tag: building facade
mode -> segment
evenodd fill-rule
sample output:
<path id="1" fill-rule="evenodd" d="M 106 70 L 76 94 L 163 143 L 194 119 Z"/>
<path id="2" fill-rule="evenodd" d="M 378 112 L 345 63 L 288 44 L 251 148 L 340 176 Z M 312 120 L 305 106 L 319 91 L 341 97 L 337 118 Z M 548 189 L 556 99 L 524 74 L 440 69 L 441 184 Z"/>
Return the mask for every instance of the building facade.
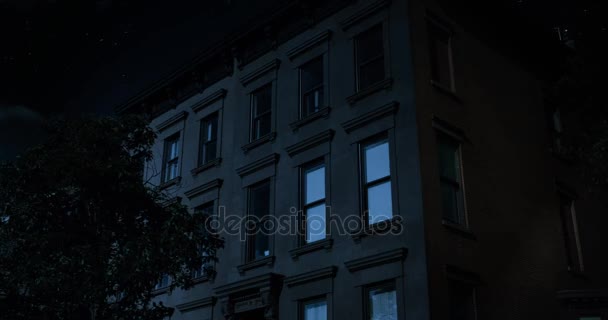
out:
<path id="1" fill-rule="evenodd" d="M 158 135 L 154 161 L 145 165 L 145 180 L 159 186 L 194 210 L 214 214 L 226 246 L 219 252 L 213 279 L 200 270 L 192 272 L 198 283 L 192 289 L 167 292 L 169 277 L 158 283 L 155 298 L 176 309 L 172 319 L 537 319 L 602 319 L 606 318 L 604 260 L 589 258 L 602 247 L 589 245 L 597 235 L 588 227 L 603 221 L 585 212 L 605 208 L 602 199 L 581 195 L 577 181 L 546 148 L 551 139 L 538 77 L 515 60 L 485 44 L 462 27 L 439 3 L 424 0 L 288 2 L 244 31 L 211 48 L 198 59 L 119 108 L 118 113 L 147 112 Z"/>

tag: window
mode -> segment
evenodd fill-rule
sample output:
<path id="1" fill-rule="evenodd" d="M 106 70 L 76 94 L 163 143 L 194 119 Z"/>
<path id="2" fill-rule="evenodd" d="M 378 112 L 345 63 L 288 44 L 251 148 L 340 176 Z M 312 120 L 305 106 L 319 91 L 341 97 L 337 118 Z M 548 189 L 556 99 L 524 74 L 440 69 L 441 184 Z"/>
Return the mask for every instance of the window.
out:
<path id="1" fill-rule="evenodd" d="M 327 301 L 324 299 L 316 299 L 318 300 L 307 301 L 302 303 L 301 312 L 302 316 L 301 317 L 302 320 L 327 320 Z"/>
<path id="2" fill-rule="evenodd" d="M 247 252 L 247 261 L 253 261 L 260 258 L 270 256 L 270 243 L 269 239 L 271 230 L 265 229 L 265 221 L 269 218 L 270 204 L 270 183 L 268 180 L 248 188 L 249 189 L 248 210 L 247 244 L 246 242 Z"/>
<path id="3" fill-rule="evenodd" d="M 324 101 L 324 80 L 323 75 L 324 71 L 323 64 L 323 57 L 319 57 L 311 61 L 300 67 L 300 99 L 301 117 L 303 118 L 318 111 L 323 107 Z"/>
<path id="4" fill-rule="evenodd" d="M 394 283 L 389 283 L 381 285 L 367 288 L 366 291 L 366 310 L 368 320 L 397 320 L 397 306 L 396 291 Z"/>
<path id="5" fill-rule="evenodd" d="M 170 276 L 165 274 L 163 274 L 156 285 L 155 285 L 154 289 L 157 290 L 165 288 L 169 286 L 171 282 Z"/>
<path id="6" fill-rule="evenodd" d="M 326 182 L 325 167 L 325 163 L 315 163 L 315 164 L 303 167 L 302 170 L 302 182 L 303 224 L 304 243 L 310 243 L 316 241 L 326 239 L 326 195 L 325 186 Z"/>
<path id="7" fill-rule="evenodd" d="M 568 267 L 568 271 L 578 272 L 582 272 L 584 269 L 578 229 L 578 225 L 575 208 L 574 200 L 566 194 L 560 193 L 560 212 L 562 223 L 563 235 L 565 244 Z"/>
<path id="8" fill-rule="evenodd" d="M 272 84 L 270 83 L 258 89 L 251 94 L 251 135 L 250 140 L 253 141 L 258 139 L 271 132 L 271 119 L 272 97 Z"/>
<path id="9" fill-rule="evenodd" d="M 163 176 L 165 181 L 169 181 L 178 177 L 179 175 L 179 134 L 177 134 L 165 140 L 164 153 L 164 167 L 163 165 L 164 172 Z"/>
<path id="10" fill-rule="evenodd" d="M 362 162 L 364 209 L 364 219 L 370 225 L 392 218 L 392 194 L 390 170 L 389 147 L 389 143 L 387 137 L 361 145 Z"/>
<path id="11" fill-rule="evenodd" d="M 444 134 L 438 134 L 439 163 L 439 168 L 442 204 L 442 213 L 443 219 L 451 223 L 462 225 L 466 225 L 465 206 L 464 193 L 462 179 L 461 154 L 460 142 Z"/>
<path id="12" fill-rule="evenodd" d="M 431 73 L 432 81 L 449 90 L 454 91 L 452 58 L 451 45 L 451 32 L 440 26 L 435 23 L 429 22 L 428 24 L 430 37 L 429 37 L 431 68 Z"/>
<path id="13" fill-rule="evenodd" d="M 199 213 L 206 216 L 204 230 L 205 233 L 215 233 L 215 230 L 211 230 L 211 225 L 210 223 L 214 217 L 214 210 L 215 206 L 214 201 L 210 201 L 197 207 L 194 209 L 195 213 Z M 208 265 L 204 260 L 201 267 L 191 272 L 192 278 L 197 279 L 195 278 L 200 278 L 206 275 L 206 269 Z M 199 247 L 199 250 L 201 250 L 203 259 L 207 256 L 207 253 L 202 251 L 202 248 Z"/>
<path id="14" fill-rule="evenodd" d="M 582 316 L 584 317 L 579 317 L 579 320 L 602 320 L 602 317 L 598 316 Z"/>
<path id="15" fill-rule="evenodd" d="M 214 113 L 201 120 L 200 145 L 199 161 L 198 165 L 200 166 L 205 164 L 217 158 L 218 150 L 218 113 Z"/>
<path id="16" fill-rule="evenodd" d="M 385 62 L 384 51 L 383 28 L 381 24 L 379 24 L 356 36 L 355 41 L 356 72 L 357 86 L 358 91 L 362 90 L 380 81 L 385 79 Z"/>
<path id="17" fill-rule="evenodd" d="M 449 308 L 450 320 L 476 320 L 476 313 L 475 290 L 473 286 L 450 280 L 448 284 L 449 300 Z"/>

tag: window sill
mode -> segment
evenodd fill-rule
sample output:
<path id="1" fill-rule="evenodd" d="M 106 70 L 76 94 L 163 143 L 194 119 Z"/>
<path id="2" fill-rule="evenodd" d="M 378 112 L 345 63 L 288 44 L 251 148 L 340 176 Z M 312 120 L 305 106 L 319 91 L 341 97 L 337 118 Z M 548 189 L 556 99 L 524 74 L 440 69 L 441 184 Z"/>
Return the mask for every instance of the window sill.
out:
<path id="1" fill-rule="evenodd" d="M 295 131 L 301 127 L 318 119 L 323 118 L 328 118 L 331 108 L 328 106 L 322 108 L 318 111 L 308 115 L 305 117 L 289 124 L 292 130 Z"/>
<path id="2" fill-rule="evenodd" d="M 358 232 L 352 235 L 353 240 L 358 243 L 363 238 L 367 236 L 378 235 L 393 235 L 400 234 L 403 229 L 402 216 L 396 215 L 390 219 L 378 222 L 374 224 L 367 226 L 363 228 Z"/>
<path id="3" fill-rule="evenodd" d="M 219 157 L 199 166 L 198 167 L 191 170 L 191 174 L 193 175 L 197 175 L 202 172 L 207 170 L 213 167 L 219 166 L 221 164 L 222 158 Z"/>
<path id="4" fill-rule="evenodd" d="M 181 176 L 179 176 L 177 177 L 172 179 L 168 181 L 164 182 L 159 185 L 159 189 L 163 190 L 172 186 L 177 185 L 181 182 Z"/>
<path id="5" fill-rule="evenodd" d="M 210 279 L 210 277 L 206 275 L 205 275 L 192 279 L 193 286 L 194 285 L 199 284 L 204 282 L 208 282 Z"/>
<path id="6" fill-rule="evenodd" d="M 347 102 L 351 105 L 355 104 L 358 101 L 366 97 L 384 89 L 389 90 L 392 86 L 393 80 L 392 78 L 388 78 L 378 82 L 369 86 L 346 98 Z"/>
<path id="7" fill-rule="evenodd" d="M 430 80 L 430 84 L 438 91 L 448 96 L 455 101 L 461 104 L 463 103 L 462 99 L 458 96 L 454 90 L 448 88 L 444 85 L 436 81 L 432 80 Z"/>
<path id="8" fill-rule="evenodd" d="M 164 294 L 169 293 L 170 286 L 165 287 L 156 289 L 155 289 L 150 292 L 151 296 L 156 296 Z"/>
<path id="9" fill-rule="evenodd" d="M 329 238 L 325 239 L 306 244 L 296 248 L 290 250 L 289 252 L 293 260 L 297 260 L 299 256 L 308 253 L 324 249 L 328 251 L 332 248 L 333 244 L 333 239 Z"/>
<path id="10" fill-rule="evenodd" d="M 464 237 L 472 240 L 476 240 L 476 236 L 475 235 L 470 229 L 465 226 L 451 222 L 446 220 L 442 220 L 442 223 L 445 228 Z"/>
<path id="11" fill-rule="evenodd" d="M 261 267 L 265 265 L 266 265 L 270 267 L 274 264 L 275 258 L 274 254 L 270 256 L 262 258 L 237 266 L 237 271 L 238 269 L 239 274 L 244 275 L 245 271 Z"/>
<path id="12" fill-rule="evenodd" d="M 251 150 L 261 145 L 274 140 L 276 137 L 276 132 L 272 132 L 270 133 L 265 135 L 261 137 L 242 146 L 241 149 L 246 153 Z"/>

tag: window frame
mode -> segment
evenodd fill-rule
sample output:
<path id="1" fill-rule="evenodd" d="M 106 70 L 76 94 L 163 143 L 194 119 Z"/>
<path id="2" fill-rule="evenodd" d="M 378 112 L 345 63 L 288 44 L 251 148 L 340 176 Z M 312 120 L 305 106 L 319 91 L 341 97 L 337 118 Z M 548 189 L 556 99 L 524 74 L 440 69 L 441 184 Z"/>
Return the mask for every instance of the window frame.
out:
<path id="1" fill-rule="evenodd" d="M 204 165 L 212 162 L 220 157 L 219 155 L 220 147 L 219 145 L 220 141 L 219 136 L 220 116 L 219 111 L 214 111 L 216 112 L 211 113 L 200 120 L 199 144 L 198 161 L 198 168 Z M 206 129 L 209 122 L 213 120 L 215 118 L 215 139 L 211 140 L 205 138 L 207 130 Z M 215 157 L 211 159 L 206 159 L 207 153 L 207 148 L 210 143 L 215 143 Z"/>
<path id="2" fill-rule="evenodd" d="M 447 24 L 439 21 L 435 18 L 427 15 L 426 19 L 427 23 L 427 36 L 429 56 L 429 67 L 431 83 L 444 89 L 452 93 L 456 93 L 455 76 L 454 66 L 453 47 L 454 32 Z M 439 32 L 443 33 L 441 35 L 446 36 L 447 40 L 446 44 L 447 48 L 449 83 L 445 83 L 440 80 L 436 79 L 436 75 L 441 72 L 437 69 L 438 67 L 436 54 L 437 50 L 435 42 L 440 41 L 438 38 Z"/>
<path id="3" fill-rule="evenodd" d="M 261 139 L 273 132 L 273 108 L 275 103 L 274 100 L 274 94 L 275 90 L 273 81 L 272 81 L 258 87 L 254 90 L 249 93 L 250 99 L 250 119 L 249 124 L 250 128 L 249 133 L 249 142 L 253 142 Z M 270 105 L 267 110 L 261 114 L 257 114 L 257 105 L 253 103 L 255 100 L 255 96 L 265 90 L 269 90 L 270 101 Z M 256 134 L 256 132 L 259 127 L 260 126 L 255 123 L 265 116 L 269 116 L 269 125 L 268 132 L 261 134 Z"/>
<path id="4" fill-rule="evenodd" d="M 328 164 L 325 157 L 305 163 L 299 167 L 299 184 L 300 190 L 299 195 L 300 209 L 300 218 L 298 242 L 299 246 L 302 246 L 325 240 L 329 238 L 329 229 L 330 225 L 328 222 L 328 213 L 327 209 L 328 203 L 328 195 L 329 183 Z M 307 241 L 307 209 L 318 206 L 324 204 L 325 218 L 325 238 L 314 241 Z M 306 173 L 322 167 L 324 170 L 324 177 L 323 181 L 325 190 L 323 198 L 313 201 L 310 203 L 306 203 L 306 177 Z"/>
<path id="5" fill-rule="evenodd" d="M 180 162 L 180 158 L 182 150 L 181 143 L 181 134 L 179 131 L 164 139 L 163 144 L 163 158 L 161 178 L 161 182 L 165 183 L 171 181 L 180 177 L 181 173 Z M 167 170 L 170 163 L 175 163 L 176 167 L 177 167 L 175 177 L 168 178 L 168 172 Z M 169 159 L 170 148 L 171 148 L 173 142 L 176 142 L 177 147 L 176 157 Z"/>
<path id="6" fill-rule="evenodd" d="M 299 103 L 298 101 L 299 108 L 298 115 L 298 119 L 302 119 L 310 116 L 318 112 L 327 106 L 327 73 L 326 75 L 327 64 L 325 54 L 321 54 L 314 57 L 301 64 L 298 68 L 298 95 Z M 308 66 L 316 62 L 321 62 L 321 72 L 322 78 L 320 83 L 310 89 L 306 92 L 303 92 L 302 70 L 307 66 Z M 309 113 L 305 112 L 305 107 L 304 98 L 307 93 L 314 92 L 320 88 L 322 92 L 322 98 L 319 103 L 317 110 Z"/>
<path id="7" fill-rule="evenodd" d="M 321 302 L 325 302 L 326 310 L 326 320 L 330 319 L 329 299 L 328 299 L 327 295 L 322 295 L 314 297 L 310 298 L 304 299 L 298 301 L 298 318 L 296 319 L 303 320 L 307 320 L 305 316 L 305 314 L 306 308 L 305 310 L 306 305 L 313 303 Z"/>
<path id="8" fill-rule="evenodd" d="M 436 150 L 438 174 L 439 178 L 439 189 L 440 197 L 443 197 L 442 190 L 443 185 L 446 184 L 453 188 L 458 192 L 459 191 L 459 199 L 457 199 L 456 208 L 457 212 L 456 212 L 458 221 L 453 221 L 447 217 L 442 198 L 441 205 L 441 218 L 445 223 L 461 226 L 467 229 L 469 228 L 469 218 L 467 206 L 464 172 L 464 166 L 462 146 L 463 146 L 463 139 L 442 130 L 436 130 Z M 459 164 L 458 173 L 461 181 L 456 181 L 449 177 L 443 176 L 441 172 L 441 152 L 440 152 L 442 143 L 453 143 L 457 149 L 456 153 Z M 458 201 L 462 201 L 462 212 L 460 212 L 461 209 Z"/>
<path id="9" fill-rule="evenodd" d="M 272 211 L 273 194 L 272 179 L 268 178 L 247 186 L 247 207 L 245 223 L 249 224 L 252 214 L 252 194 L 253 190 L 261 187 L 266 184 L 268 185 L 268 212 L 260 222 L 263 225 L 270 215 Z M 245 263 L 248 263 L 274 256 L 273 255 L 274 249 L 272 245 L 272 239 L 271 234 L 265 235 L 267 238 L 269 255 L 258 257 L 255 256 L 256 245 L 256 238 L 260 235 L 256 233 L 252 234 L 245 234 L 246 240 L 244 245 L 245 249 L 245 253 L 244 257 Z M 259 228 L 256 225 L 256 230 Z"/>
<path id="10" fill-rule="evenodd" d="M 355 80 L 355 91 L 360 92 L 372 87 L 376 84 L 390 78 L 389 57 L 388 28 L 388 24 L 384 21 L 379 21 L 372 24 L 359 32 L 353 36 L 353 45 Z M 382 53 L 367 60 L 362 63 L 358 62 L 359 52 L 358 54 L 359 48 L 360 37 L 367 32 L 371 32 L 375 28 L 380 28 L 382 47 Z M 380 59 L 383 59 L 382 69 L 383 75 L 383 79 L 381 79 L 364 87 L 361 86 L 361 69 L 364 65 L 368 65 Z"/>
<path id="11" fill-rule="evenodd" d="M 392 221 L 398 214 L 395 213 L 397 207 L 395 187 L 395 180 L 392 176 L 396 175 L 393 153 L 393 143 L 389 132 L 385 132 L 363 140 L 358 143 L 359 167 L 360 195 L 361 194 L 361 209 L 362 226 L 364 230 L 373 229 L 376 225 L 386 223 Z M 384 184 L 385 182 L 390 182 L 391 198 L 391 206 L 392 210 L 390 219 L 383 220 L 370 224 L 369 215 L 368 190 L 372 187 Z M 388 144 L 389 175 L 366 183 L 366 164 L 365 147 L 383 142 Z"/>
<path id="12" fill-rule="evenodd" d="M 399 293 L 399 289 L 395 279 L 391 279 L 380 282 L 375 283 L 366 285 L 363 288 L 363 293 L 362 297 L 364 301 L 363 302 L 363 319 L 368 320 L 372 319 L 371 310 L 371 292 L 378 289 L 385 288 L 391 288 L 395 293 L 395 299 L 397 315 L 396 316 L 399 320 L 400 309 L 398 293 Z"/>
<path id="13" fill-rule="evenodd" d="M 211 212 L 206 213 L 209 215 L 205 222 L 207 224 L 206 228 L 210 226 L 207 225 L 217 217 L 217 211 L 216 200 L 214 199 L 203 203 L 199 205 L 194 208 L 194 212 L 200 212 L 202 208 L 211 208 Z M 207 277 L 204 268 L 209 264 L 204 262 L 199 268 L 199 269 L 191 271 L 192 279 L 199 279 Z M 216 232 L 212 232 L 211 235 L 216 237 L 217 233 Z M 206 229 L 205 232 L 209 230 Z"/>
<path id="14" fill-rule="evenodd" d="M 567 268 L 569 272 L 578 273 L 582 273 L 585 271 L 584 262 L 582 251 L 582 246 L 580 238 L 580 232 L 578 224 L 578 219 L 576 211 L 576 197 L 567 193 L 566 191 L 558 189 L 560 218 L 561 222 L 562 232 L 566 254 Z M 564 210 L 565 207 L 563 203 L 564 200 L 569 202 L 568 211 L 568 215 L 566 218 Z M 574 239 L 570 239 L 569 228 L 571 226 Z M 576 253 L 576 260 L 572 257 L 572 253 Z M 574 248 L 570 247 L 574 244 Z M 575 261 L 577 262 L 575 266 Z"/>

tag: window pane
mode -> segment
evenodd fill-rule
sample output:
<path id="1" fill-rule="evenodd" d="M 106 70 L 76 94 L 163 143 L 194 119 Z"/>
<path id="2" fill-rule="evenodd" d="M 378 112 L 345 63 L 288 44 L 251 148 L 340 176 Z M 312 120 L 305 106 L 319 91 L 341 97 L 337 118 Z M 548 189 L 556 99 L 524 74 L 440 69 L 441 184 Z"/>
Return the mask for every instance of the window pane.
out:
<path id="1" fill-rule="evenodd" d="M 217 147 L 217 141 L 211 141 L 213 142 L 209 142 L 205 145 L 204 156 L 204 162 L 206 163 L 212 160 L 216 159 Z"/>
<path id="2" fill-rule="evenodd" d="M 443 217 L 444 219 L 454 223 L 460 223 L 457 201 L 457 191 L 453 185 L 446 182 L 442 182 L 441 185 L 442 203 Z"/>
<path id="3" fill-rule="evenodd" d="M 305 172 L 305 205 L 321 199 L 325 199 L 325 167 L 323 166 L 310 169 Z"/>
<path id="4" fill-rule="evenodd" d="M 449 286 L 450 308 L 450 320 L 475 320 L 475 311 L 474 288 L 471 286 L 459 283 L 454 281 L 450 281 Z"/>
<path id="5" fill-rule="evenodd" d="M 260 89 L 259 89 L 253 93 L 252 101 L 253 107 L 253 116 L 257 116 L 271 109 L 271 97 L 272 85 L 267 85 Z"/>
<path id="6" fill-rule="evenodd" d="M 392 218 L 393 214 L 392 213 L 391 182 L 386 182 L 381 184 L 370 187 L 367 191 L 367 197 L 368 219 L 369 224 L 372 224 Z"/>
<path id="7" fill-rule="evenodd" d="M 265 230 L 264 219 L 269 215 L 270 201 L 270 184 L 267 182 L 251 188 L 250 191 L 249 207 L 248 214 L 255 217 L 252 221 L 256 223 L 253 233 L 248 238 L 248 243 L 249 259 L 252 260 L 270 255 L 269 238 L 268 238 L 272 230 Z"/>
<path id="8" fill-rule="evenodd" d="M 255 133 L 254 138 L 259 138 L 271 132 L 271 115 L 272 114 L 268 113 L 258 118 L 257 119 L 255 123 Z"/>
<path id="9" fill-rule="evenodd" d="M 306 242 L 308 243 L 316 241 L 325 239 L 326 235 L 326 208 L 325 204 L 322 204 L 306 209 Z"/>
<path id="10" fill-rule="evenodd" d="M 323 61 L 321 57 L 320 57 L 301 67 L 300 72 L 301 90 L 303 94 L 310 91 L 314 88 L 318 86 L 323 83 Z"/>
<path id="11" fill-rule="evenodd" d="M 327 305 L 326 301 L 317 301 L 315 302 L 311 302 L 304 305 L 304 320 L 327 320 Z"/>
<path id="12" fill-rule="evenodd" d="M 360 34 L 356 38 L 356 48 L 357 64 L 360 65 L 363 63 L 381 55 L 383 55 L 383 42 L 382 25 L 376 25 L 376 26 Z"/>
<path id="13" fill-rule="evenodd" d="M 442 177 L 448 178 L 456 182 L 460 183 L 460 165 L 459 148 L 459 144 L 444 137 L 440 137 L 439 142 L 439 151 L 440 173 Z"/>
<path id="14" fill-rule="evenodd" d="M 389 150 L 388 142 L 385 140 L 364 147 L 365 175 L 365 182 L 370 182 L 390 175 Z"/>
<path id="15" fill-rule="evenodd" d="M 323 86 L 319 86 L 313 90 L 303 93 L 302 102 L 302 116 L 306 116 L 315 112 L 319 111 L 322 106 L 324 102 Z"/>
<path id="16" fill-rule="evenodd" d="M 452 89 L 452 79 L 450 44 L 450 34 L 446 31 L 430 23 L 429 30 L 431 39 L 430 40 L 431 68 L 433 80 L 443 85 L 449 89 Z"/>
<path id="17" fill-rule="evenodd" d="M 363 89 L 373 84 L 385 79 L 384 61 L 383 56 L 370 62 L 360 66 L 359 71 L 359 78 L 358 76 L 359 84 L 359 89 Z"/>
<path id="18" fill-rule="evenodd" d="M 369 300 L 368 304 L 369 308 L 369 320 L 397 320 L 397 309 L 396 292 L 394 286 L 388 286 L 386 287 L 378 288 L 369 291 Z"/>

